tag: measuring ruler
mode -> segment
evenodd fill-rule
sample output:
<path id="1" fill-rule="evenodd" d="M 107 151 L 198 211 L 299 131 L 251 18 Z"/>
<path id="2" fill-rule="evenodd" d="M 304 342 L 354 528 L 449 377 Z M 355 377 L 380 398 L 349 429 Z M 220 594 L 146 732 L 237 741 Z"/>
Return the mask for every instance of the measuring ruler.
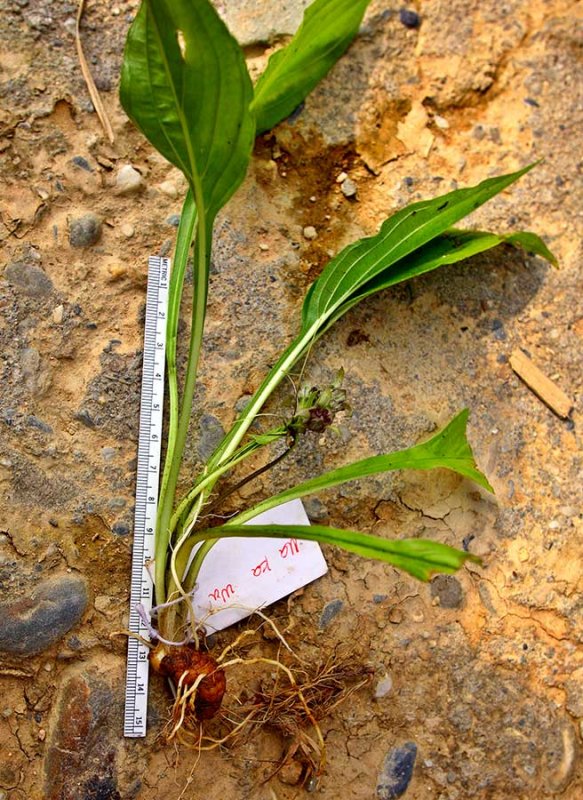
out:
<path id="1" fill-rule="evenodd" d="M 152 606 L 153 584 L 146 565 L 154 556 L 154 543 L 160 470 L 161 441 L 163 412 L 166 324 L 170 260 L 153 256 L 149 259 L 143 358 L 136 491 L 132 561 L 129 631 L 148 639 L 149 634 L 136 609 L 140 603 L 149 615 Z M 146 735 L 149 664 L 148 659 L 149 649 L 133 637 L 129 637 L 126 682 L 124 733 L 125 737 L 142 737 Z"/>

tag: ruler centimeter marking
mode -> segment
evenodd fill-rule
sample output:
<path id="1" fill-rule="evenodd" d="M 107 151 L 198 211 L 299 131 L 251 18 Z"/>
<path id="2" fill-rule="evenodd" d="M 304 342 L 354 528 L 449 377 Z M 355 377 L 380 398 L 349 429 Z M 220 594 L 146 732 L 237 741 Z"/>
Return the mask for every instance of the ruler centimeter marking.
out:
<path id="1" fill-rule="evenodd" d="M 142 605 L 149 615 L 152 606 L 153 586 L 146 564 L 154 558 L 154 543 L 160 470 L 161 441 L 163 414 L 166 326 L 170 259 L 151 256 L 148 266 L 148 281 L 144 339 L 135 507 L 131 578 L 129 630 L 148 640 L 149 634 L 137 611 L 138 604 Z M 149 667 L 148 648 L 134 637 L 128 637 L 128 648 L 124 724 L 124 736 L 133 738 L 146 736 Z"/>

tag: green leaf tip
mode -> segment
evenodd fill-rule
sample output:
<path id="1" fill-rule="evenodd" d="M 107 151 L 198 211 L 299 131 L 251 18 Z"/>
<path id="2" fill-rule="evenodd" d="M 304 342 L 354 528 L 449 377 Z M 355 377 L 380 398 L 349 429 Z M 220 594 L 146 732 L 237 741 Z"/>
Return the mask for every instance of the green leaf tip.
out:
<path id="1" fill-rule="evenodd" d="M 315 0 L 306 9 L 301 25 L 290 42 L 271 56 L 266 69 L 257 82 L 251 108 L 256 117 L 258 134 L 270 130 L 294 111 L 343 54 L 357 33 L 366 9 L 371 0 Z"/>
<path id="2" fill-rule="evenodd" d="M 455 417 L 437 434 L 418 448 L 424 448 L 437 459 L 447 460 L 447 467 L 470 479 L 493 494 L 494 490 L 484 474 L 477 467 L 473 452 L 467 438 L 467 425 L 469 417 L 469 409 L 465 408 Z"/>

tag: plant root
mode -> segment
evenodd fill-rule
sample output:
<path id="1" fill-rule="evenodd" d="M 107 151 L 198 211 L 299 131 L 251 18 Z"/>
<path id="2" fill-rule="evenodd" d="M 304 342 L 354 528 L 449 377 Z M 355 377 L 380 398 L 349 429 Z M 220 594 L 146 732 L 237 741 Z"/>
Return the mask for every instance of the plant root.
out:
<path id="1" fill-rule="evenodd" d="M 287 764 L 296 760 L 301 766 L 299 785 L 317 785 L 326 763 L 326 746 L 320 723 L 355 692 L 370 682 L 373 672 L 357 658 L 353 649 L 344 651 L 339 647 L 317 666 L 299 659 L 273 623 L 261 615 L 275 631 L 280 642 L 277 657 L 245 657 L 237 651 L 243 642 L 258 644 L 249 640 L 257 631 L 244 630 L 236 640 L 225 648 L 216 660 L 192 647 L 171 649 L 188 651 L 188 665 L 175 656 L 172 661 L 173 677 L 177 690 L 166 737 L 200 753 L 233 744 L 247 741 L 262 728 L 270 729 L 285 743 L 282 754 L 275 767 L 263 782 L 271 780 Z M 225 671 L 236 666 L 264 665 L 275 669 L 263 677 L 254 691 L 246 691 L 218 713 L 222 699 L 209 703 L 209 693 L 214 698 L 217 684 L 225 685 Z M 216 734 L 203 729 L 202 721 L 212 718 Z M 169 671 L 169 653 L 161 661 Z M 192 667 L 193 652 L 201 662 Z"/>

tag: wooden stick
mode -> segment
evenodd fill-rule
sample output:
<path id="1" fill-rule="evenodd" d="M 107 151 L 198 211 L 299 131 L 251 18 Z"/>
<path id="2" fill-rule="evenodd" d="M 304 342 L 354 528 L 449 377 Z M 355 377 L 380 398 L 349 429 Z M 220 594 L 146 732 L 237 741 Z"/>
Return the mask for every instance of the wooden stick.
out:
<path id="1" fill-rule="evenodd" d="M 80 34 L 80 25 L 84 10 L 85 4 L 85 0 L 79 0 L 76 22 L 75 36 L 77 52 L 83 76 L 87 86 L 93 105 L 110 143 L 114 143 L 114 135 L 113 130 L 102 101 L 94 82 L 82 48 Z"/>
<path id="2" fill-rule="evenodd" d="M 515 350 L 510 357 L 510 364 L 513 370 L 536 395 L 556 414 L 562 418 L 567 418 L 573 405 L 572 400 L 549 378 L 520 350 Z"/>

